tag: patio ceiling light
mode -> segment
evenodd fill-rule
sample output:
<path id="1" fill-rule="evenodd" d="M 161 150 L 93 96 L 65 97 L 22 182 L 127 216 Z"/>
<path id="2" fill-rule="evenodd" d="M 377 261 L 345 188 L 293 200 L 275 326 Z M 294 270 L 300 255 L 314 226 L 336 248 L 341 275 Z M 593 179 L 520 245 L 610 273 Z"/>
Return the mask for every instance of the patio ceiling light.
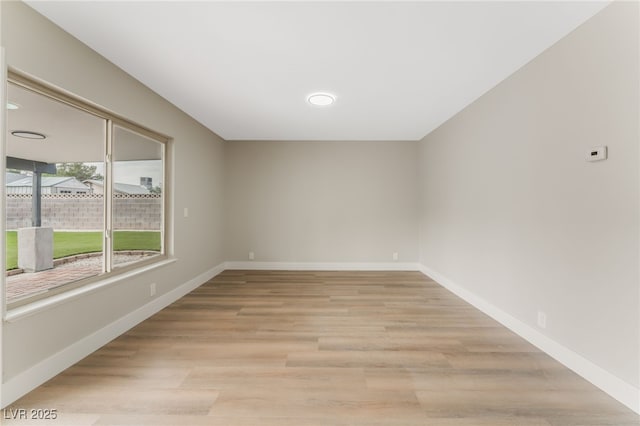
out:
<path id="1" fill-rule="evenodd" d="M 40 133 L 29 131 L 20 130 L 16 130 L 11 132 L 12 135 L 17 137 L 29 139 L 37 139 L 39 140 L 46 139 L 45 135 Z"/>

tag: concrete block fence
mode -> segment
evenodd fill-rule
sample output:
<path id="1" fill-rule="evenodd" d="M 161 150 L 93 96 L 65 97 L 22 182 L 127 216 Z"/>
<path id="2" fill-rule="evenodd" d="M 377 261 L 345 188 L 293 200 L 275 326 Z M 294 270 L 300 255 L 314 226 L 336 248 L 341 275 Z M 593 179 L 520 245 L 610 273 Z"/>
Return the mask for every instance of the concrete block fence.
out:
<path id="1" fill-rule="evenodd" d="M 42 198 L 42 227 L 51 227 L 58 231 L 65 230 L 103 230 L 103 211 L 104 199 L 102 194 L 44 194 Z M 133 195 L 119 194 L 114 197 L 114 230 L 160 230 L 162 221 L 162 199 L 160 194 L 151 194 Z M 32 198 L 30 194 L 6 194 L 6 202 L 7 230 L 14 230 L 31 226 Z"/>

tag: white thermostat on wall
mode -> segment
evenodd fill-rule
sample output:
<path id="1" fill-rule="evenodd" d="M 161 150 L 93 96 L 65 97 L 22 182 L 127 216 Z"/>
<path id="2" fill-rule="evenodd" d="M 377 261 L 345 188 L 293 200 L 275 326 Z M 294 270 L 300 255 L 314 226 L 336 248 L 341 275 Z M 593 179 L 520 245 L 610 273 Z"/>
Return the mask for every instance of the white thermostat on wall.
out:
<path id="1" fill-rule="evenodd" d="M 597 147 L 594 147 L 590 149 L 587 153 L 586 158 L 587 161 L 595 161 L 606 160 L 607 158 L 607 146 L 601 146 Z"/>

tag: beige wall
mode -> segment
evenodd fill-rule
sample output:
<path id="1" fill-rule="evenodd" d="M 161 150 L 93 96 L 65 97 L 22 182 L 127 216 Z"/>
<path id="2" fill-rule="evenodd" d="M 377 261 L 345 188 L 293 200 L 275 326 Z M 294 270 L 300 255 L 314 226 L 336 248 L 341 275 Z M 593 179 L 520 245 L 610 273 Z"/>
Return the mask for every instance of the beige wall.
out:
<path id="1" fill-rule="evenodd" d="M 6 61 L 9 66 L 64 89 L 145 126 L 172 137 L 173 175 L 173 209 L 174 214 L 173 249 L 177 262 L 157 270 L 145 273 L 52 308 L 4 325 L 3 356 L 4 381 L 8 380 L 74 343 L 149 302 L 149 283 L 156 282 L 158 297 L 222 263 L 223 143 L 218 137 L 154 93 L 22 3 L 2 1 L 1 5 L 2 19 L 2 44 L 6 50 Z M 182 217 L 183 207 L 189 207 L 189 218 Z"/>
<path id="2" fill-rule="evenodd" d="M 397 251 L 400 262 L 416 262 L 418 255 L 418 202 L 416 198 L 418 181 L 417 160 L 417 142 L 234 142 L 226 144 L 227 185 L 226 256 L 229 261 L 247 261 L 249 251 L 255 252 L 255 261 L 294 262 L 392 262 L 392 254 Z"/>
<path id="3" fill-rule="evenodd" d="M 421 144 L 421 263 L 534 328 L 538 309 L 547 313 L 546 335 L 632 385 L 639 386 L 639 216 L 639 125 L 638 4 L 616 2 L 426 137 Z M 589 163 L 584 159 L 591 146 L 608 145 L 609 160 Z"/>

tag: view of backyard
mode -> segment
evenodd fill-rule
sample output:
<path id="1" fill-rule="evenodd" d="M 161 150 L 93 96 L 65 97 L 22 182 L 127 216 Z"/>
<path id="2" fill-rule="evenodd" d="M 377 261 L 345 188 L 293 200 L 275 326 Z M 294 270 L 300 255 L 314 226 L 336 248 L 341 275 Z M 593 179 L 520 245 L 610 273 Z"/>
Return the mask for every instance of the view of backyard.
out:
<path id="1" fill-rule="evenodd" d="M 8 81 L 7 96 L 18 107 L 8 112 L 7 122 L 11 129 L 29 129 L 37 123 L 38 135 L 47 140 L 45 144 L 11 133 L 6 140 L 4 188 L 6 243 L 6 274 L 5 299 L 9 305 L 15 302 L 25 303 L 46 296 L 49 291 L 93 277 L 108 278 L 120 273 L 124 267 L 156 258 L 165 253 L 163 238 L 165 204 L 164 169 L 166 138 L 127 122 L 109 123 L 110 115 L 106 112 L 88 113 L 83 102 L 68 102 L 54 94 L 42 95 L 38 89 L 23 81 Z M 103 237 L 108 228 L 112 233 L 111 243 L 105 246 Z M 50 236 L 53 229 L 53 247 L 48 246 Z M 18 245 L 24 252 L 19 254 Z"/>
<path id="2" fill-rule="evenodd" d="M 80 254 L 98 252 L 102 252 L 102 232 L 54 232 L 54 259 Z M 157 231 L 114 231 L 114 251 L 131 250 L 161 251 L 161 234 Z M 6 269 L 9 270 L 17 268 L 17 231 L 7 231 L 6 236 Z"/>

